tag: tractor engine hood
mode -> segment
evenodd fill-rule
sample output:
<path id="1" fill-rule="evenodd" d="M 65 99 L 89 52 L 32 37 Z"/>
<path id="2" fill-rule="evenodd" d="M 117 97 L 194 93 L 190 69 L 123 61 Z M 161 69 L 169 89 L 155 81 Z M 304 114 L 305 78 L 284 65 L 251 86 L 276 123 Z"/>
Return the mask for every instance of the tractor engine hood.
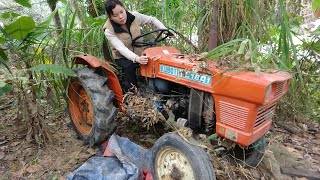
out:
<path id="1" fill-rule="evenodd" d="M 218 95 L 237 99 L 261 105 L 275 101 L 281 97 L 288 90 L 289 82 L 291 77 L 289 73 L 281 71 L 276 71 L 272 73 L 262 72 L 258 73 L 247 71 L 240 71 L 232 70 L 226 71 L 218 67 L 214 61 L 197 61 L 187 55 L 180 54 L 178 50 L 173 47 L 155 47 L 151 48 L 147 48 L 143 53 L 149 57 L 149 63 L 146 65 L 141 65 L 140 72 L 142 76 L 165 79 L 188 87 Z"/>

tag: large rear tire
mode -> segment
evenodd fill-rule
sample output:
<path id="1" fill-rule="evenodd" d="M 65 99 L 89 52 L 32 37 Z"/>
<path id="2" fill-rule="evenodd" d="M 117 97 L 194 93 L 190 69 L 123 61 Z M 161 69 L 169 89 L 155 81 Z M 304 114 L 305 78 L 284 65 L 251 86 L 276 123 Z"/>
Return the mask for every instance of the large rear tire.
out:
<path id="1" fill-rule="evenodd" d="M 173 133 L 167 133 L 158 139 L 154 145 L 152 149 L 152 161 L 151 170 L 155 180 L 168 179 L 191 180 L 214 180 L 216 179 L 213 167 L 210 161 L 208 156 L 204 150 L 199 147 L 190 144 L 185 141 L 179 136 Z"/>
<path id="2" fill-rule="evenodd" d="M 117 114 L 118 110 L 113 104 L 114 97 L 114 93 L 107 87 L 107 77 L 101 76 L 99 74 L 95 73 L 93 69 L 82 68 L 75 70 L 77 77 L 71 78 L 69 82 L 68 91 L 68 105 L 71 121 L 73 125 L 78 136 L 83 140 L 85 144 L 89 144 L 91 146 L 95 144 L 100 144 L 110 136 L 114 131 L 116 126 L 114 124 L 113 120 Z"/>
<path id="3" fill-rule="evenodd" d="M 264 155 L 266 148 L 266 141 L 264 136 L 252 144 L 248 146 L 250 147 L 245 148 L 238 145 L 235 145 L 235 147 L 231 149 L 227 152 L 227 156 L 226 156 L 229 161 L 230 162 L 235 165 L 239 164 L 245 168 L 249 168 L 256 167 L 261 161 Z"/>

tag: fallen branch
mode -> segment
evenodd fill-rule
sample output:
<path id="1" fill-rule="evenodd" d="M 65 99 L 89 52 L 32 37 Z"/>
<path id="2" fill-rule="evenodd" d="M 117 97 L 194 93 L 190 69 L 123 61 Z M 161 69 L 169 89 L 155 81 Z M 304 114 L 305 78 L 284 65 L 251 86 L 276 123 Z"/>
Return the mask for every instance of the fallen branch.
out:
<path id="1" fill-rule="evenodd" d="M 293 134 L 297 134 L 298 133 L 302 131 L 294 127 L 290 127 L 287 125 L 281 122 L 277 121 L 275 121 L 275 124 L 289 132 Z"/>
<path id="2" fill-rule="evenodd" d="M 312 180 L 319 180 L 320 178 L 320 173 L 319 173 L 315 171 L 306 170 L 302 169 L 298 169 L 291 167 L 281 167 L 281 170 L 283 174 L 286 174 L 292 176 L 305 177 Z"/>

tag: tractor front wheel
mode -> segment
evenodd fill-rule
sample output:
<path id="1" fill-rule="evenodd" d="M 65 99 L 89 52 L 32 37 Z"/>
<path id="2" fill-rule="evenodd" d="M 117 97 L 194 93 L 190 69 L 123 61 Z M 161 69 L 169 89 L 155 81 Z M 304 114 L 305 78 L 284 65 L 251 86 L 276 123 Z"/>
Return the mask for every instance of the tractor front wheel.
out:
<path id="1" fill-rule="evenodd" d="M 214 180 L 216 179 L 214 170 L 208 156 L 205 151 L 201 148 L 190 144 L 184 140 L 178 135 L 174 133 L 167 133 L 158 139 L 154 145 L 152 149 L 152 165 L 151 169 L 155 180 L 166 179 L 192 180 Z"/>
<path id="2" fill-rule="evenodd" d="M 75 70 L 77 77 L 71 78 L 69 82 L 68 91 L 68 105 L 71 121 L 79 137 L 83 140 L 85 144 L 90 144 L 90 146 L 101 143 L 109 136 L 114 132 L 115 126 L 113 122 L 114 118 L 117 114 L 118 110 L 113 104 L 114 94 L 107 86 L 107 77 L 101 76 L 92 69 L 84 68 Z"/>

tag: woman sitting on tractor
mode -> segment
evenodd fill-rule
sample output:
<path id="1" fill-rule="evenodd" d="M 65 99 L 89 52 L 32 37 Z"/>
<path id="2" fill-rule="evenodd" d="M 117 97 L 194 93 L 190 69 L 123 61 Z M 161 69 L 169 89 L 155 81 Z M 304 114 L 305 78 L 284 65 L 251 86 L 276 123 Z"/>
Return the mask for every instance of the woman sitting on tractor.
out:
<path id="1" fill-rule="evenodd" d="M 140 30 L 142 25 L 147 24 L 151 24 L 155 26 L 160 29 L 167 29 L 157 18 L 150 16 L 145 15 L 137 12 L 128 12 L 124 7 L 122 3 L 118 0 L 107 0 L 105 3 L 105 10 L 109 18 L 103 27 L 105 31 L 105 35 L 112 47 L 112 54 L 115 61 L 117 65 L 124 69 L 125 77 L 128 82 L 129 87 L 123 87 L 126 92 L 131 85 L 137 86 L 137 82 L 136 71 L 137 66 L 135 64 L 136 62 L 140 64 L 148 64 L 148 57 L 141 55 L 143 48 L 141 47 L 134 47 L 132 44 L 132 40 L 141 34 Z"/>

